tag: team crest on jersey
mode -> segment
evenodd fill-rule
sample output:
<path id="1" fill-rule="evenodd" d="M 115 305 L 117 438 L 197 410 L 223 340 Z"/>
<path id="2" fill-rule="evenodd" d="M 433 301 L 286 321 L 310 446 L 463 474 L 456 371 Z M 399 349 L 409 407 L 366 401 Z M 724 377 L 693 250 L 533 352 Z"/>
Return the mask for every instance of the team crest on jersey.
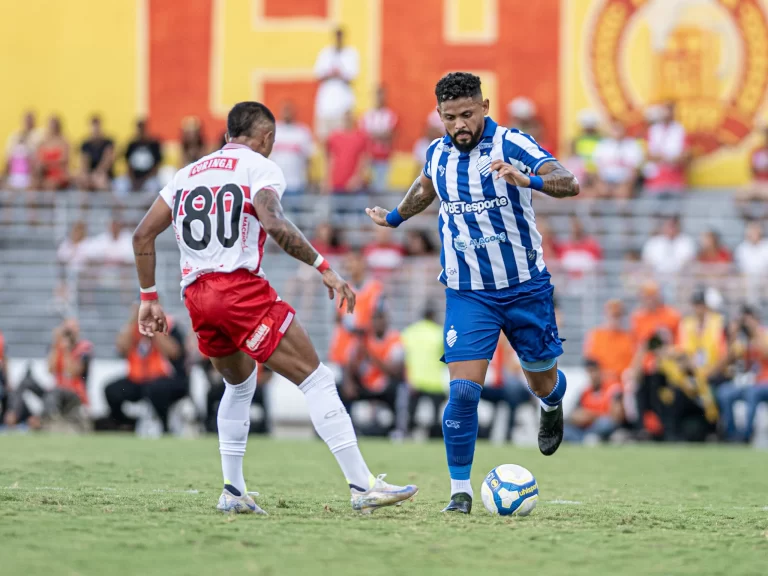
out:
<path id="1" fill-rule="evenodd" d="M 537 255 L 537 251 L 535 250 L 528 250 L 527 252 L 527 256 L 530 261 L 534 261 L 536 259 Z"/>
<path id="2" fill-rule="evenodd" d="M 444 166 L 440 165 L 439 167 L 438 165 L 438 171 L 441 177 L 444 177 L 446 170 Z"/>
<path id="3" fill-rule="evenodd" d="M 457 251 L 461 252 L 465 252 L 467 250 L 468 246 L 466 241 L 460 238 L 455 238 L 454 241 L 454 247 Z"/>
<path id="4" fill-rule="evenodd" d="M 492 162 L 490 156 L 486 155 L 481 155 L 477 162 L 477 168 L 480 173 L 483 177 L 487 177 L 491 172 L 491 166 Z"/>

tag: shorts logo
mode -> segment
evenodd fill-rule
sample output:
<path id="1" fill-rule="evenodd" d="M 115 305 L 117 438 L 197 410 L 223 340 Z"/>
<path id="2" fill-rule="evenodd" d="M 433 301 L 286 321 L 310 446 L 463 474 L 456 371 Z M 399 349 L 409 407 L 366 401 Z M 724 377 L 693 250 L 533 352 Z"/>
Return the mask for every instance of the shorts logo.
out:
<path id="1" fill-rule="evenodd" d="M 456 343 L 458 336 L 457 332 L 455 331 L 453 326 L 451 326 L 451 329 L 447 332 L 446 337 L 446 341 L 450 349 L 451 348 L 452 348 L 455 343 Z"/>
<path id="2" fill-rule="evenodd" d="M 498 197 L 474 202 L 454 201 L 450 202 L 444 201 L 441 203 L 441 207 L 448 215 L 458 215 L 468 213 L 474 213 L 481 214 L 487 210 L 500 208 L 508 206 L 510 202 L 506 196 Z M 490 163 L 490 158 L 486 157 L 488 160 Z"/>
<path id="3" fill-rule="evenodd" d="M 250 351 L 256 351 L 264 339 L 270 331 L 270 327 L 265 324 L 261 324 L 253 333 L 250 338 L 246 341 L 246 345 Z"/>
<path id="4" fill-rule="evenodd" d="M 453 420 L 445 420 L 445 425 L 450 428 L 457 429 L 461 428 L 460 427 L 460 422 Z"/>
<path id="5" fill-rule="evenodd" d="M 480 173 L 483 177 L 487 177 L 491 172 L 491 162 L 492 164 L 491 158 L 487 155 L 481 155 L 477 163 L 477 168 Z"/>

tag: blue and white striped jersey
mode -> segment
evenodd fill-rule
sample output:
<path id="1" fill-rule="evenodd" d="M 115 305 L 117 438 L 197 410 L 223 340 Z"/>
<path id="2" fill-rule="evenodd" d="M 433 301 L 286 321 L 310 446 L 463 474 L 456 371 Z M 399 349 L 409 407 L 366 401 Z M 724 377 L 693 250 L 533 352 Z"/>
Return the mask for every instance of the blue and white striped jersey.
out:
<path id="1" fill-rule="evenodd" d="M 449 135 L 433 141 L 427 151 L 424 175 L 431 179 L 440 199 L 439 228 L 442 243 L 441 262 L 443 269 L 439 280 L 450 288 L 462 290 L 496 290 L 506 288 L 535 278 L 545 267 L 540 235 L 535 226 L 531 189 L 522 189 L 495 178 L 490 167 L 493 161 L 501 159 L 526 174 L 537 174 L 540 166 L 555 159 L 537 144 L 532 137 L 515 129 L 507 129 L 486 116 L 483 135 L 476 147 L 468 153 L 462 153 L 452 145 Z"/>

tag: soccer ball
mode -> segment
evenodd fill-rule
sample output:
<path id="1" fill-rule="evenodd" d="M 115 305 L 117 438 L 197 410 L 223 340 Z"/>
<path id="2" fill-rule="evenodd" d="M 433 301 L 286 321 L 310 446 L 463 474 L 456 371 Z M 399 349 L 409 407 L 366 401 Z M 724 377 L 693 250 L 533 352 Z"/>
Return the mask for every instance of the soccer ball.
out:
<path id="1" fill-rule="evenodd" d="M 489 472 L 483 482 L 481 489 L 482 501 L 489 513 L 505 516 L 509 515 L 526 516 L 531 513 L 537 504 L 539 492 L 536 480 L 530 471 L 520 466 L 512 464 L 505 464 L 497 467 Z"/>

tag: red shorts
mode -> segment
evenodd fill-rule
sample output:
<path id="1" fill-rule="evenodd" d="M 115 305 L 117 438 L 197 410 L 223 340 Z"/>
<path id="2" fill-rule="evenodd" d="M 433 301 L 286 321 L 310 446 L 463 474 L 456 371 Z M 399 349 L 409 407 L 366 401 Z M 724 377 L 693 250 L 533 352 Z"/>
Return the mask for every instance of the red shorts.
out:
<path id="1" fill-rule="evenodd" d="M 289 305 L 282 301 L 266 279 L 259 277 L 243 268 L 230 273 L 211 273 L 200 277 L 185 290 L 185 304 L 189 312 L 193 329 L 197 335 L 200 352 L 209 358 L 227 356 L 241 350 L 260 363 L 264 363 L 274 352 L 295 316 L 295 310 Z"/>

